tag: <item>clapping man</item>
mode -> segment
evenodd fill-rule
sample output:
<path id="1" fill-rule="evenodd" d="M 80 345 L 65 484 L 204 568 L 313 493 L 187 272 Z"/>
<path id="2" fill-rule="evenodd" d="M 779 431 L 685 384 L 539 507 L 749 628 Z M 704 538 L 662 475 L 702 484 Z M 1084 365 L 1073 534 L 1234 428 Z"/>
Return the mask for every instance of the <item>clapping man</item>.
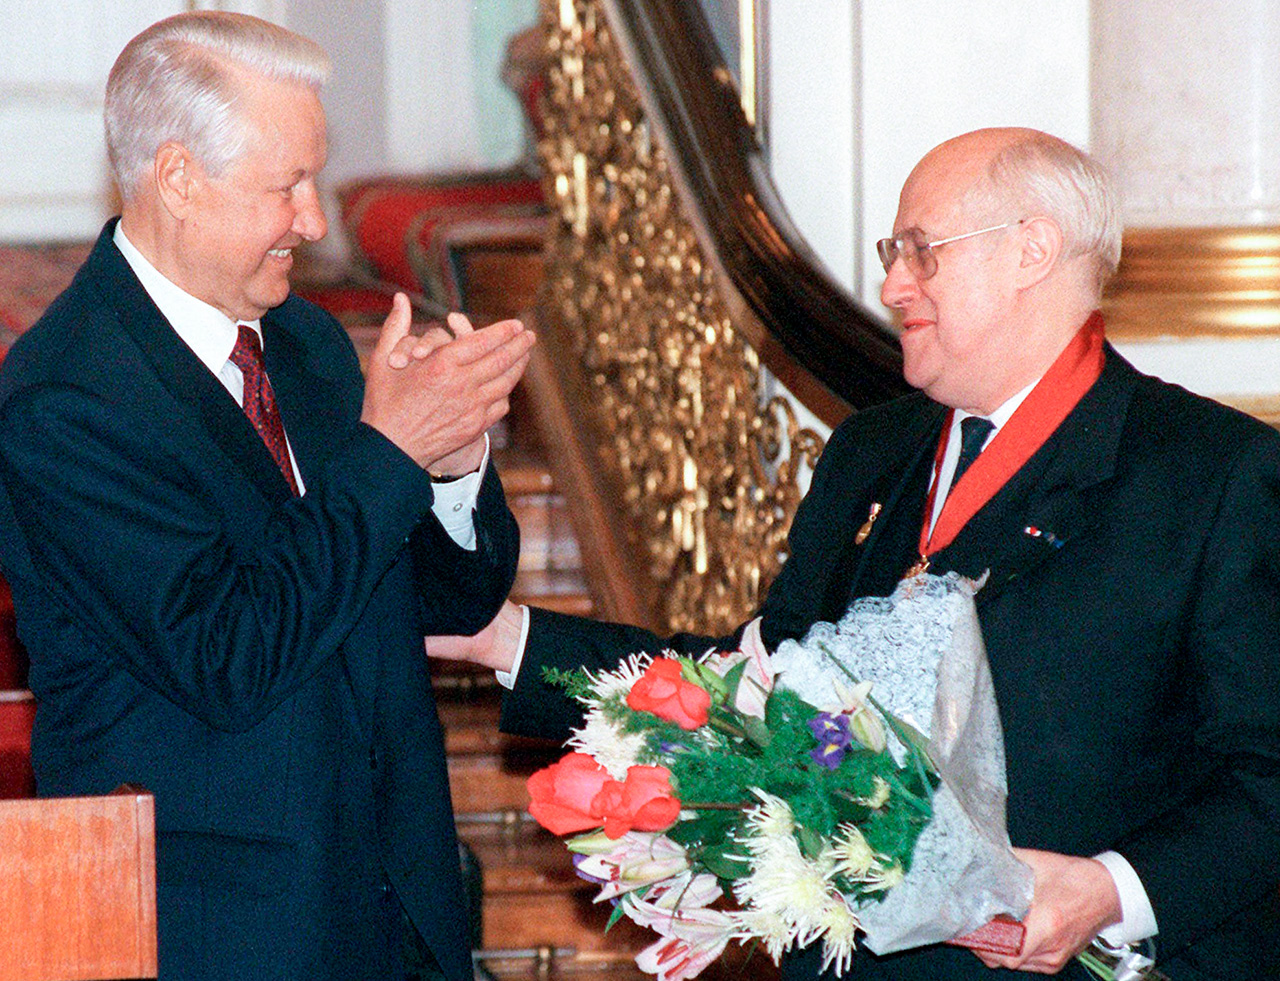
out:
<path id="1" fill-rule="evenodd" d="M 488 455 L 485 429 L 503 415 L 534 338 L 511 321 L 426 345 L 410 360 L 409 305 L 398 296 L 362 379 L 354 348 L 336 320 L 289 292 L 294 250 L 327 231 L 315 184 L 326 157 L 325 119 L 318 96 L 329 63 L 312 42 L 253 17 L 203 11 L 154 24 L 129 43 L 111 71 L 106 97 L 107 142 L 123 205 L 67 291 L 14 347 L 0 372 L 0 559 L 10 580 L 39 708 L 32 744 L 38 791 L 52 796 L 107 793 L 123 781 L 143 785 L 156 796 L 160 977 L 186 980 L 472 978 L 442 740 L 422 651 L 424 633 L 476 631 L 494 615 L 514 578 L 519 537 Z"/>

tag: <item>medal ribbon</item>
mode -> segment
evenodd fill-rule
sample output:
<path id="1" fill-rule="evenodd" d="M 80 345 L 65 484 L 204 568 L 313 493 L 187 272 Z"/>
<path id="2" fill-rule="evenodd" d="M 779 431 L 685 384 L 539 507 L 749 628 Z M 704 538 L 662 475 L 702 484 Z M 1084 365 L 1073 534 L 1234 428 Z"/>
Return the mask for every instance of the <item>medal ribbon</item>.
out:
<path id="1" fill-rule="evenodd" d="M 947 447 L 954 411 L 947 415 L 935 459 L 934 476 L 927 500 L 919 541 L 921 561 L 949 545 L 967 523 L 1003 486 L 1033 456 L 1099 378 L 1105 361 L 1103 318 L 1095 310 L 1008 421 L 949 492 L 931 534 L 929 524 L 937 491 L 938 475 Z"/>

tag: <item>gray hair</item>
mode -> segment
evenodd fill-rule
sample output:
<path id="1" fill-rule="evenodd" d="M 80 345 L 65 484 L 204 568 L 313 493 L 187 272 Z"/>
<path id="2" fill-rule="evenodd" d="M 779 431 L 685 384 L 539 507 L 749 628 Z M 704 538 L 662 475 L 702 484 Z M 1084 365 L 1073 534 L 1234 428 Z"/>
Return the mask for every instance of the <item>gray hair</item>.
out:
<path id="1" fill-rule="evenodd" d="M 117 58 L 107 81 L 104 116 L 108 156 L 122 196 L 127 200 L 137 191 L 152 167 L 158 147 L 170 140 L 183 144 L 215 178 L 222 175 L 245 151 L 250 135 L 237 110 L 240 83 L 236 69 L 252 71 L 273 80 L 298 83 L 318 90 L 328 78 L 329 58 L 317 44 L 279 26 L 248 15 L 211 11 L 179 14 L 157 22 L 132 39 Z"/>
<path id="2" fill-rule="evenodd" d="M 1047 216 L 1057 223 L 1064 237 L 1064 258 L 1085 256 L 1094 258 L 1098 293 L 1119 266 L 1122 232 L 1117 195 L 1108 172 L 1096 160 L 1069 143 L 1045 133 L 1028 130 L 1027 135 L 998 151 L 988 166 L 986 187 L 975 189 L 978 199 L 987 201 L 990 207 L 1004 209 L 1011 203 L 1022 209 L 1018 217 Z"/>

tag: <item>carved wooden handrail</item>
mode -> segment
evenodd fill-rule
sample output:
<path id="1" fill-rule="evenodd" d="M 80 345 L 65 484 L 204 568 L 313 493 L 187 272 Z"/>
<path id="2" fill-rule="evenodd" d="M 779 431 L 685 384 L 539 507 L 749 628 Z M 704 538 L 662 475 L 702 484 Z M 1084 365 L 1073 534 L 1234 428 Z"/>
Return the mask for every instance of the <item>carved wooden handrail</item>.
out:
<path id="1" fill-rule="evenodd" d="M 548 59 L 539 153 L 551 212 L 537 320 L 543 354 L 526 375 L 561 490 L 569 501 L 601 614 L 663 630 L 727 631 L 757 606 L 785 557 L 785 534 L 802 493 L 802 473 L 820 453 L 822 438 L 799 422 L 792 399 L 771 396 L 762 366 L 823 421 L 833 425 L 851 410 L 904 393 L 898 346 L 886 324 L 863 309 L 825 270 L 786 217 L 697 3 L 629 0 L 542 0 Z"/>
<path id="2" fill-rule="evenodd" d="M 885 322 L 863 306 L 831 276 L 789 218 L 770 175 L 765 153 L 741 108 L 735 84 L 719 50 L 701 3 L 663 0 L 606 0 L 610 26 L 623 50 L 674 174 L 695 214 L 705 249 L 716 259 L 763 330 L 750 338 L 768 367 L 786 381 L 796 380 L 797 371 L 814 377 L 851 407 L 859 408 L 904 394 L 909 388 L 902 379 L 900 346 Z M 795 364 L 781 362 L 789 354 Z"/>

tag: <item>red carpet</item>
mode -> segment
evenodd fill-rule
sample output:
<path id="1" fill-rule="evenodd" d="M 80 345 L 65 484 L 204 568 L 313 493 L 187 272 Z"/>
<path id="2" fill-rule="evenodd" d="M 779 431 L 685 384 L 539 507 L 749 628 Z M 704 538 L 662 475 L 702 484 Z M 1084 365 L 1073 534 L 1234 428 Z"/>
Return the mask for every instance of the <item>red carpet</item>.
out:
<path id="1" fill-rule="evenodd" d="M 65 288 L 90 251 L 89 242 L 52 246 L 0 246 L 0 357 L 18 335 L 30 327 L 54 298 Z"/>

